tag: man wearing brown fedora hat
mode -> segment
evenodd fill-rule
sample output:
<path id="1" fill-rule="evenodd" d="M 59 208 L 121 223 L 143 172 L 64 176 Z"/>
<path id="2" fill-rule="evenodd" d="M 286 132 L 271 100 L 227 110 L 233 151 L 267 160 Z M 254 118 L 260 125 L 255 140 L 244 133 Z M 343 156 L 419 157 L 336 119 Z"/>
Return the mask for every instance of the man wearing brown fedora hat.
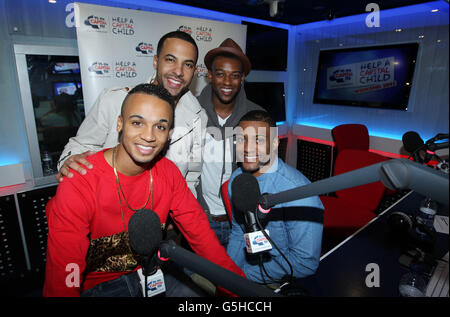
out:
<path id="1" fill-rule="evenodd" d="M 230 230 L 230 225 L 221 195 L 221 185 L 227 181 L 232 173 L 237 167 L 236 161 L 233 157 L 235 152 L 233 138 L 233 129 L 238 126 L 240 118 L 248 112 L 254 110 L 265 110 L 256 104 L 248 100 L 242 87 L 245 78 L 251 70 L 251 63 L 238 44 L 228 37 L 220 46 L 207 52 L 204 61 L 208 71 L 208 77 L 210 84 L 206 86 L 198 97 L 199 102 L 208 115 L 207 129 L 200 182 L 197 188 L 197 198 L 209 218 L 211 227 L 215 230 L 220 242 L 226 247 Z"/>

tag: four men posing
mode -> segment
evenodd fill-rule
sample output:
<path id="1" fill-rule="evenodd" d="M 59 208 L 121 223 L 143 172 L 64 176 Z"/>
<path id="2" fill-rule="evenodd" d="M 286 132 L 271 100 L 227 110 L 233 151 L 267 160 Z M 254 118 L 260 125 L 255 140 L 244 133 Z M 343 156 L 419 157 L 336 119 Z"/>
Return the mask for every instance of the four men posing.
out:
<path id="1" fill-rule="evenodd" d="M 197 66 L 198 50 L 195 41 L 184 32 L 176 31 L 164 35 L 159 42 L 153 63 L 156 73 L 150 84 L 142 84 L 135 87 L 113 88 L 102 92 L 93 108 L 82 124 L 76 136 L 70 139 L 61 156 L 58 178 L 61 182 L 56 195 L 47 206 L 49 229 L 46 275 L 44 296 L 79 295 L 82 291 L 85 296 L 136 296 L 135 280 L 136 261 L 127 239 L 127 222 L 132 213 L 139 209 L 153 209 L 164 224 L 169 214 L 194 251 L 200 255 L 239 274 L 244 274 L 230 259 L 225 251 L 231 227 L 228 221 L 220 191 L 222 185 L 239 166 L 232 154 L 237 152 L 233 130 L 247 112 L 264 109 L 246 99 L 242 84 L 251 67 L 250 62 L 237 44 L 228 38 L 217 48 L 210 51 L 205 57 L 210 85 L 206 86 L 197 100 L 188 89 Z M 64 269 L 68 262 L 78 263 L 85 277 L 83 285 L 74 291 L 64 288 Z M 310 237 L 305 240 L 307 246 L 314 239 L 313 253 L 306 252 L 307 257 L 319 258 L 316 250 L 321 240 L 321 229 L 312 231 L 307 228 L 297 235 Z M 172 283 L 180 292 L 167 290 L 167 296 L 200 296 L 188 282 Z M 315 271 L 316 265 L 306 265 L 310 268 L 309 275 Z M 315 207 L 322 208 L 320 202 L 313 201 Z M 169 282 L 174 270 L 168 269 Z M 234 239 L 243 240 L 243 236 L 236 235 Z M 235 248 L 233 253 L 246 252 Z"/>

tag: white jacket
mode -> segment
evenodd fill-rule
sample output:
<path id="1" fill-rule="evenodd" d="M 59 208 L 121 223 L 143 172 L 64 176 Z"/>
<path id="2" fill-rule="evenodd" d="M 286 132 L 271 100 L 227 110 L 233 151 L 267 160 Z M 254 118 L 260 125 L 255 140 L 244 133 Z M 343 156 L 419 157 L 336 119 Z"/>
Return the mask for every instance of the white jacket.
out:
<path id="1" fill-rule="evenodd" d="M 196 196 L 195 186 L 198 184 L 201 171 L 203 142 L 206 131 L 207 121 L 207 116 L 204 109 L 200 105 L 198 101 L 189 90 L 180 99 L 175 109 L 174 129 L 166 156 L 176 164 L 185 178 L 192 193 Z M 80 126 L 75 137 L 70 138 L 64 149 L 58 162 L 58 171 L 64 162 L 69 156 L 82 153 L 89 150 L 96 152 L 103 149 L 113 147 L 118 144 L 117 121 L 120 114 L 122 103 L 129 90 L 133 87 L 123 87 L 119 88 L 114 88 L 104 89 L 97 99 L 93 107 L 89 112 Z"/>

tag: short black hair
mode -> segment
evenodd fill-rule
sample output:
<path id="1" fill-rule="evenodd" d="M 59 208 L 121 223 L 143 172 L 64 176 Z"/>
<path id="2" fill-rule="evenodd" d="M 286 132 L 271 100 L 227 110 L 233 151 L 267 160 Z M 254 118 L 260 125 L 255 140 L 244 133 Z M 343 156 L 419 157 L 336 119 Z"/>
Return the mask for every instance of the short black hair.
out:
<path id="1" fill-rule="evenodd" d="M 149 83 L 141 83 L 143 84 L 139 84 L 130 90 L 127 95 L 123 101 L 121 111 L 121 115 L 123 115 L 123 112 L 124 106 L 128 98 L 132 95 L 137 93 L 141 93 L 155 96 L 167 102 L 174 110 L 175 106 L 175 102 L 173 96 L 171 96 L 169 92 L 161 85 L 157 85 Z"/>
<path id="2" fill-rule="evenodd" d="M 197 55 L 196 57 L 196 61 L 197 63 L 199 52 L 198 47 L 195 40 L 188 33 L 177 30 L 168 33 L 161 37 L 157 45 L 157 55 L 159 56 L 160 53 L 164 44 L 165 40 L 169 38 L 175 38 L 180 39 L 186 41 L 190 43 L 195 47 Z"/>
<path id="3" fill-rule="evenodd" d="M 259 110 L 252 110 L 254 111 L 250 111 L 243 116 L 240 120 L 239 123 L 243 122 L 244 121 L 255 121 L 268 123 L 269 127 L 276 127 L 276 123 L 275 121 L 270 115 L 267 111 Z"/>

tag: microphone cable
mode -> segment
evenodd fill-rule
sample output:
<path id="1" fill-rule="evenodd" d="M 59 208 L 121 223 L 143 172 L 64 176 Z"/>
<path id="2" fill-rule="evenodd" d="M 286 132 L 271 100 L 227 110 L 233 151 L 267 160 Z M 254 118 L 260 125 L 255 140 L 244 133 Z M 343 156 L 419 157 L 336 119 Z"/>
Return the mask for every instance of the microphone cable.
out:
<path id="1" fill-rule="evenodd" d="M 255 212 L 255 219 L 260 231 L 262 232 L 265 237 L 275 248 L 280 254 L 286 262 L 288 265 L 290 270 L 289 281 L 291 282 L 293 279 L 293 270 L 292 266 L 290 262 L 284 254 L 274 242 L 266 232 L 261 224 L 259 217 L 258 212 Z M 263 256 L 262 253 L 259 258 L 260 264 L 264 272 L 273 282 L 277 283 L 281 282 L 280 281 L 273 278 L 268 274 L 264 266 L 264 264 L 262 260 Z"/>

